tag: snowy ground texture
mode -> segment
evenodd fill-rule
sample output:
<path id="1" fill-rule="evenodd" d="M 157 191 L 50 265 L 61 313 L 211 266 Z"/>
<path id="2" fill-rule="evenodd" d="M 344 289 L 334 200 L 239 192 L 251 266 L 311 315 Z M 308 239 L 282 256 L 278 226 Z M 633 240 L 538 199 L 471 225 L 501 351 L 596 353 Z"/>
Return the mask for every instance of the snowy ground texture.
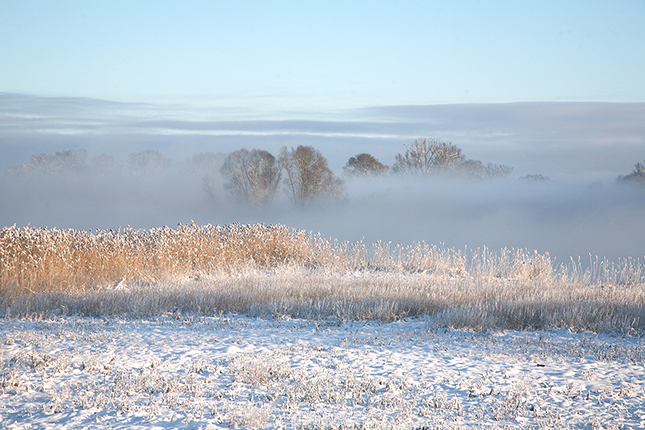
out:
<path id="1" fill-rule="evenodd" d="M 68 317 L 35 321 L 0 319 L 0 428 L 174 428 L 377 429 L 545 428 L 560 429 L 643 428 L 645 421 L 645 349 L 641 338 L 575 333 L 566 330 L 535 332 L 479 332 L 437 328 L 430 318 L 390 323 L 345 322 L 341 323 L 285 319 L 259 319 L 240 316 L 199 317 L 174 314 L 153 319 L 139 320 Z"/>

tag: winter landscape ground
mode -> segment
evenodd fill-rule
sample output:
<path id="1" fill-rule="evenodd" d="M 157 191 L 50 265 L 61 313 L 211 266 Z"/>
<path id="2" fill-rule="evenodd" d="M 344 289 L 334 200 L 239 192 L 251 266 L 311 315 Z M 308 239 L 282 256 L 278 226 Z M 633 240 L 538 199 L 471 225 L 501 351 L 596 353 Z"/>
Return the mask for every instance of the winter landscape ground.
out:
<path id="1" fill-rule="evenodd" d="M 567 429 L 642 428 L 645 417 L 643 363 L 645 353 L 641 338 L 559 330 L 528 331 L 451 329 L 437 326 L 430 317 L 387 323 L 355 321 L 317 321 L 283 318 L 253 318 L 236 315 L 200 316 L 178 313 L 145 319 L 54 317 L 36 320 L 2 320 L 2 428 L 221 428 L 392 429 L 523 428 Z"/>
<path id="2" fill-rule="evenodd" d="M 645 380 L 643 340 L 645 321 L 645 272 L 640 261 L 595 261 L 585 268 L 575 262 L 557 267 L 548 256 L 517 250 L 463 252 L 423 244 L 407 247 L 337 243 L 282 226 L 251 225 L 213 226 L 184 225 L 176 228 L 92 232 L 11 227 L 2 229 L 0 384 L 0 425 L 4 428 L 128 428 L 443 429 L 476 428 L 577 429 L 642 428 L 645 421 Z"/>

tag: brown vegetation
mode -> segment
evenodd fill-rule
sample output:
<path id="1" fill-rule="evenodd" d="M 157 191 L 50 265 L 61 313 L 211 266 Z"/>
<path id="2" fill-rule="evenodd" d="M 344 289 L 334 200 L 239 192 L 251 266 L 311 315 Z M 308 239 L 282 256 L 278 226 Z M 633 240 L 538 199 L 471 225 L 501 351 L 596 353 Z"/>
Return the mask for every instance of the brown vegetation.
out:
<path id="1" fill-rule="evenodd" d="M 470 254 L 420 243 L 408 247 L 377 243 L 369 247 L 359 243 L 336 243 L 282 226 L 249 225 L 199 226 L 193 224 L 171 229 L 100 231 L 93 233 L 83 231 L 8 227 L 0 230 L 0 311 L 15 317 L 53 313 L 78 313 L 84 315 L 114 315 L 147 316 L 174 311 L 203 313 L 236 312 L 258 315 L 348 320 L 353 319 L 373 319 L 387 321 L 413 316 L 428 315 L 436 318 L 438 323 L 457 327 L 514 329 L 572 327 L 594 331 L 643 332 L 645 328 L 645 267 L 638 261 L 627 260 L 619 263 L 598 260 L 585 270 L 578 264 L 555 267 L 548 255 L 503 249 L 498 252 L 479 250 Z"/>
<path id="2" fill-rule="evenodd" d="M 113 231 L 98 230 L 94 233 L 70 229 L 25 228 L 7 227 L 0 230 L 0 296 L 14 296 L 28 293 L 89 291 L 115 285 L 120 282 L 152 282 L 164 279 L 178 279 L 253 267 L 271 267 L 282 264 L 303 263 L 309 257 L 311 244 L 306 234 L 283 226 L 248 225 L 202 226 L 191 224 L 172 229 L 168 227 L 143 230 L 128 229 Z"/>

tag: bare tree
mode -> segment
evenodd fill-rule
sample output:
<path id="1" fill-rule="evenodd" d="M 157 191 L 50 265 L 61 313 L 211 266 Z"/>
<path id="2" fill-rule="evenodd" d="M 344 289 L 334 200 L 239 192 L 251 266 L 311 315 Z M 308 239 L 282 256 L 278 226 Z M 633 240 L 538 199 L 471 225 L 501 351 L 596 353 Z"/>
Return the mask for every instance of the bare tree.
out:
<path id="1" fill-rule="evenodd" d="M 458 173 L 462 176 L 468 179 L 479 181 L 485 179 L 485 171 L 486 169 L 482 162 L 478 160 L 465 159 L 459 166 Z"/>
<path id="2" fill-rule="evenodd" d="M 218 185 L 216 178 L 218 179 L 221 173 L 221 168 L 226 158 L 226 154 L 208 152 L 193 154 L 188 167 L 196 174 L 202 176 L 202 186 L 214 202 L 218 202 L 220 199 L 221 186 Z"/>
<path id="3" fill-rule="evenodd" d="M 485 172 L 487 179 L 498 179 L 507 178 L 513 172 L 513 167 L 507 165 L 501 164 L 487 163 L 485 167 Z"/>
<path id="4" fill-rule="evenodd" d="M 621 175 L 616 179 L 620 183 L 631 183 L 636 184 L 645 185 L 645 160 L 644 163 L 636 163 L 635 168 L 633 172 L 625 176 Z"/>
<path id="5" fill-rule="evenodd" d="M 449 142 L 444 142 L 435 138 L 428 139 L 422 138 L 414 141 L 407 147 L 404 155 L 398 154 L 392 169 L 395 173 L 409 173 L 418 174 L 445 173 L 453 169 L 461 164 L 465 161 L 465 157 L 462 153 L 460 148 Z"/>
<path id="6" fill-rule="evenodd" d="M 366 153 L 362 153 L 350 158 L 344 167 L 344 171 L 353 176 L 380 176 L 385 174 L 388 170 L 388 166 L 384 165 L 371 155 Z"/>
<path id="7" fill-rule="evenodd" d="M 469 179 L 478 181 L 500 179 L 508 177 L 512 173 L 513 168 L 507 165 L 490 163 L 484 164 L 481 161 L 477 160 L 466 159 L 460 164 L 456 170 L 457 173 Z"/>
<path id="8" fill-rule="evenodd" d="M 280 162 L 286 173 L 284 180 L 287 196 L 298 206 L 303 207 L 307 203 L 323 196 L 332 197 L 340 197 L 344 192 L 345 186 L 343 180 L 335 176 L 332 171 L 328 168 L 327 161 L 320 152 L 310 146 L 299 145 L 296 149 L 283 147 L 281 151 Z"/>
<path id="9" fill-rule="evenodd" d="M 426 175 L 431 174 L 455 174 L 473 180 L 483 180 L 504 178 L 509 176 L 513 168 L 505 165 L 490 163 L 484 164 L 478 160 L 467 159 L 460 148 L 449 142 L 444 142 L 434 138 L 428 139 L 422 138 L 416 140 L 407 147 L 404 155 L 398 154 L 392 169 L 395 173 L 418 174 Z"/>
<path id="10" fill-rule="evenodd" d="M 221 168 L 221 172 L 228 181 L 225 186 L 232 196 L 240 200 L 249 202 L 258 206 L 268 205 L 272 201 L 281 178 L 281 167 L 274 156 L 267 151 L 255 149 L 251 151 L 241 149 L 228 155 Z"/>

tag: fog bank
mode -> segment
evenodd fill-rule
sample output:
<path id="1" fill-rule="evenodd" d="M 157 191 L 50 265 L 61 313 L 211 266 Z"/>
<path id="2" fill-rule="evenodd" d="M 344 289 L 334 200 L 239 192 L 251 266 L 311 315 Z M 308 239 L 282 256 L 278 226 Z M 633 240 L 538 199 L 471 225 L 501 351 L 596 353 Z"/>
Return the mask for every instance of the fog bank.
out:
<path id="1" fill-rule="evenodd" d="M 503 180 L 477 183 L 436 178 L 395 178 L 348 180 L 346 199 L 333 202 L 316 202 L 302 209 L 296 208 L 281 190 L 270 207 L 259 208 L 233 201 L 224 190 L 221 179 L 211 175 L 211 190 L 204 186 L 204 176 L 195 171 L 169 168 L 161 172 L 76 173 L 55 177 L 40 176 L 2 177 L 0 220 L 1 225 L 25 225 L 85 229 L 115 229 L 119 227 L 150 228 L 194 221 L 199 224 L 254 223 L 279 223 L 347 241 L 362 240 L 367 243 L 379 241 L 408 244 L 419 240 L 463 249 L 485 246 L 494 250 L 504 247 L 521 248 L 549 253 L 559 261 L 566 261 L 571 256 L 582 256 L 586 262 L 589 254 L 615 259 L 628 257 L 641 258 L 645 255 L 645 190 L 633 186 L 610 184 L 599 186 L 584 186 L 557 182 L 533 183 L 516 180 Z"/>

